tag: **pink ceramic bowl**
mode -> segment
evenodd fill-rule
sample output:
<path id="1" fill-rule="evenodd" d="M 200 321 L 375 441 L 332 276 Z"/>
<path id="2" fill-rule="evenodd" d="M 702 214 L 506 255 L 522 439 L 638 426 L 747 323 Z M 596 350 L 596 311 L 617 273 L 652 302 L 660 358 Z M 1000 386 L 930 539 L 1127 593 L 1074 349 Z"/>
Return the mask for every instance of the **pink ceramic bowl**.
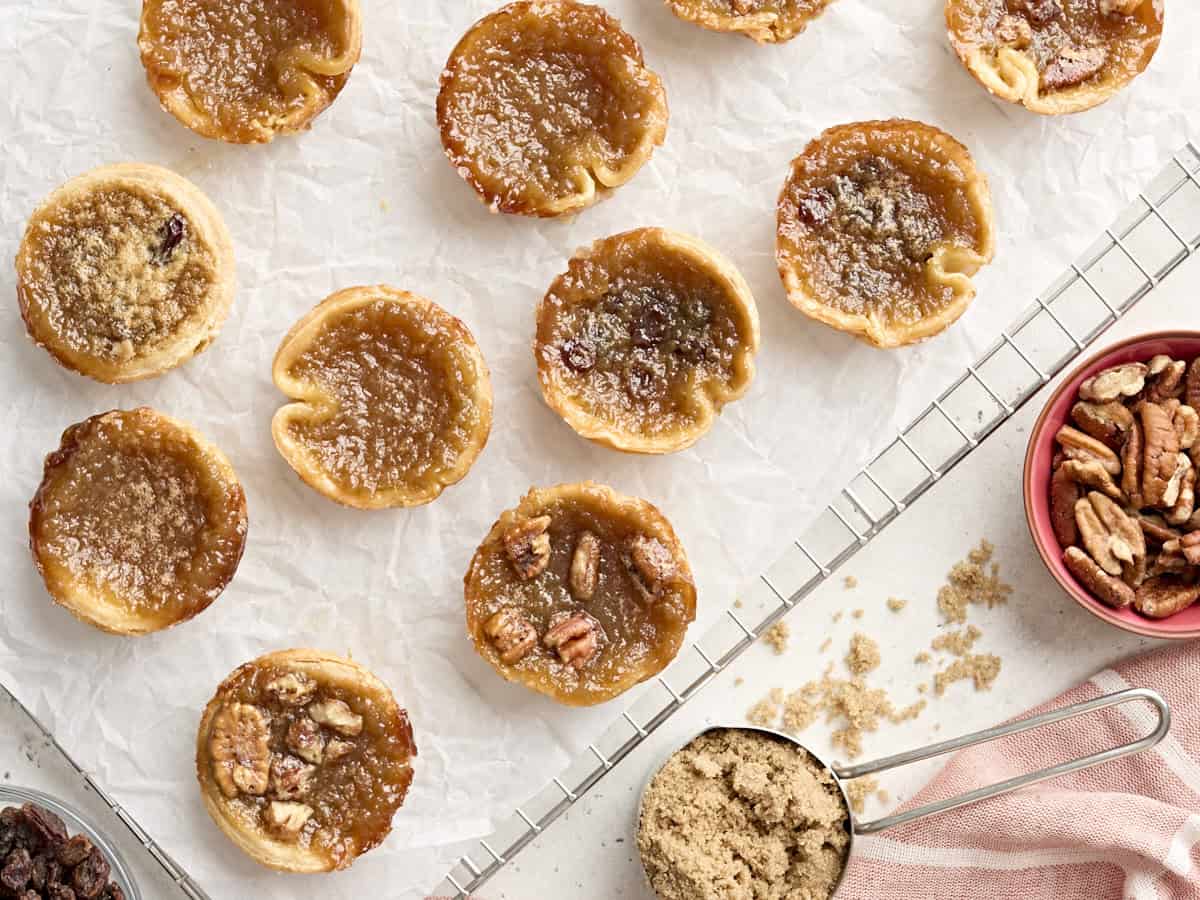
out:
<path id="1" fill-rule="evenodd" d="M 1049 487 L 1052 459 L 1055 452 L 1055 435 L 1063 424 L 1069 422 L 1070 410 L 1076 401 L 1080 384 L 1087 378 L 1108 367 L 1131 361 L 1147 361 L 1158 353 L 1189 360 L 1200 356 L 1200 332 L 1182 330 L 1157 332 L 1133 337 L 1106 348 L 1080 364 L 1054 392 L 1032 429 L 1025 460 L 1023 486 L 1027 522 L 1034 543 L 1049 572 L 1080 606 L 1102 619 L 1126 631 L 1161 639 L 1192 639 L 1200 637 L 1200 603 L 1165 620 L 1147 619 L 1131 609 L 1116 611 L 1094 598 L 1064 566 L 1061 549 L 1053 533 L 1049 510 Z"/>

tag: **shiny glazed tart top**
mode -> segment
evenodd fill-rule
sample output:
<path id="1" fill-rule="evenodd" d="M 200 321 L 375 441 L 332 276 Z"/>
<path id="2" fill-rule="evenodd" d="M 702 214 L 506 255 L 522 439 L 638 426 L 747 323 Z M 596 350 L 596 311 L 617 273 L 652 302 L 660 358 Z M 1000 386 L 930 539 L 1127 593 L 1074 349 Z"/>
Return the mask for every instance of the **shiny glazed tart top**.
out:
<path id="1" fill-rule="evenodd" d="M 443 74 L 437 109 L 443 144 L 450 161 L 495 211 L 550 217 L 591 204 L 597 187 L 614 187 L 630 179 L 664 137 L 667 118 L 665 94 L 658 76 L 644 67 L 641 49 L 612 16 L 596 6 L 565 0 L 523 0 L 507 6 L 477 23 L 454 49 Z"/>
<path id="2" fill-rule="evenodd" d="M 278 131 L 295 131 L 306 126 L 342 89 L 361 50 L 358 0 L 144 0 L 139 44 L 144 65 L 153 87 L 170 111 L 202 135 L 241 143 L 267 141 Z"/>
<path id="3" fill-rule="evenodd" d="M 834 0 L 667 0 L 668 5 L 677 16 L 712 30 L 739 32 L 762 43 L 786 42 L 802 33 L 810 22 L 822 13 Z"/>
<path id="4" fill-rule="evenodd" d="M 467 625 L 479 653 L 506 677 L 571 706 L 590 705 L 606 701 L 662 670 L 676 655 L 695 612 L 696 594 L 687 560 L 668 523 L 654 507 L 644 501 L 623 497 L 604 487 L 587 483 L 531 491 L 515 510 L 505 511 L 476 553 L 465 581 Z"/>
<path id="5" fill-rule="evenodd" d="M 65 431 L 60 449 L 47 457 L 44 479 L 31 505 L 30 535 L 35 559 L 53 596 L 80 617 L 107 630 L 135 633 L 154 631 L 193 617 L 214 601 L 232 577 L 243 552 L 246 535 L 245 499 L 240 484 L 219 451 L 201 443 L 189 428 L 145 408 L 99 415 Z"/>

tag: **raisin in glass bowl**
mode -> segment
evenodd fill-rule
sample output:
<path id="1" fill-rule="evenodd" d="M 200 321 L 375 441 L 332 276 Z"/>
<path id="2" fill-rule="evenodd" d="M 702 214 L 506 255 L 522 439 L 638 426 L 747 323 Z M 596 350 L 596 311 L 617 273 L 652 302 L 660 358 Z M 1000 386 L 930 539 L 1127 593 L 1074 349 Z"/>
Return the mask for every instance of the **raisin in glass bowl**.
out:
<path id="1" fill-rule="evenodd" d="M 91 821 L 81 812 L 59 800 L 36 790 L 6 784 L 0 786 L 0 809 L 7 807 L 19 807 L 27 803 L 38 805 L 60 817 L 65 825 L 69 836 L 84 834 L 103 855 L 110 865 L 108 880 L 120 887 L 127 900 L 142 900 L 142 895 L 133 879 L 129 866 L 117 848 L 115 840 Z"/>

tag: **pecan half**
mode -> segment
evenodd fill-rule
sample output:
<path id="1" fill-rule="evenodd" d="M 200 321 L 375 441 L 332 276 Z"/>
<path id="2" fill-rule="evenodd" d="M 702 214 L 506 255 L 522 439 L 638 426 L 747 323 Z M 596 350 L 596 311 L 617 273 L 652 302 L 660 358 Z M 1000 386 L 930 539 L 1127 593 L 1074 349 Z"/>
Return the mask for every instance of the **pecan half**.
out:
<path id="1" fill-rule="evenodd" d="M 1082 496 L 1082 491 L 1078 483 L 1063 471 L 1063 467 L 1059 466 L 1053 472 L 1050 488 L 1050 510 L 1052 527 L 1059 544 L 1064 548 L 1074 544 L 1078 535 L 1075 517 L 1075 505 Z"/>
<path id="2" fill-rule="evenodd" d="M 561 661 L 577 669 L 581 668 L 594 657 L 599 647 L 599 625 L 591 616 L 581 612 L 566 618 L 549 629 L 543 639 L 544 644 L 550 648 L 556 650 Z"/>
<path id="3" fill-rule="evenodd" d="M 548 515 L 534 518 L 521 520 L 509 528 L 503 536 L 504 549 L 518 576 L 524 580 L 531 580 L 544 572 L 548 566 L 551 554 L 551 546 L 548 531 L 551 520 Z"/>
<path id="4" fill-rule="evenodd" d="M 1055 438 L 1067 458 L 1084 462 L 1095 460 L 1099 461 L 1110 475 L 1119 475 L 1122 469 L 1120 460 L 1115 452 L 1104 443 L 1073 427 L 1065 425 L 1060 428 Z"/>
<path id="5" fill-rule="evenodd" d="M 1114 576 L 1121 576 L 1123 564 L 1133 564 L 1138 555 L 1145 556 L 1145 544 L 1140 527 L 1113 502 L 1103 495 L 1093 491 L 1076 503 L 1076 521 L 1084 547 L 1105 572 Z"/>
<path id="6" fill-rule="evenodd" d="M 276 698 L 281 704 L 289 706 L 302 706 L 311 700 L 315 693 L 317 686 L 316 682 L 303 673 L 294 673 L 288 672 L 270 681 L 266 686 L 267 692 Z"/>
<path id="7" fill-rule="evenodd" d="M 1114 500 L 1124 500 L 1124 494 L 1100 461 L 1093 459 L 1086 462 L 1075 460 L 1066 460 L 1059 470 L 1067 477 L 1079 484 L 1100 491 Z"/>
<path id="8" fill-rule="evenodd" d="M 1043 91 L 1055 91 L 1080 84 L 1090 78 L 1102 69 L 1108 57 L 1108 50 L 1104 47 L 1099 45 L 1083 47 L 1063 47 L 1042 72 L 1040 84 Z"/>
<path id="9" fill-rule="evenodd" d="M 1195 511 L 1195 502 L 1196 470 L 1186 455 L 1180 454 L 1180 460 L 1187 460 L 1186 469 L 1181 481 L 1176 502 L 1166 515 L 1167 521 L 1174 525 L 1183 525 L 1188 522 Z"/>
<path id="10" fill-rule="evenodd" d="M 309 705 L 308 710 L 309 716 L 320 725 L 324 725 L 343 735 L 352 737 L 361 734 L 364 722 L 363 717 L 353 711 L 347 703 L 338 699 L 328 699 L 321 702 L 315 702 Z"/>
<path id="11" fill-rule="evenodd" d="M 1133 362 L 1109 368 L 1086 380 L 1080 385 L 1079 394 L 1081 399 L 1092 402 L 1103 403 L 1126 397 L 1134 397 L 1144 389 L 1148 368 L 1144 363 Z"/>
<path id="12" fill-rule="evenodd" d="M 1081 431 L 1104 444 L 1112 450 L 1119 452 L 1124 444 L 1126 436 L 1134 421 L 1133 413 L 1124 405 L 1116 400 L 1105 403 L 1091 403 L 1080 401 L 1073 406 L 1071 413 L 1072 420 Z"/>
<path id="13" fill-rule="evenodd" d="M 268 720 L 258 707 L 244 703 L 231 703 L 223 706 L 214 717 L 209 747 L 213 763 L 213 775 L 223 793 L 232 800 L 239 792 L 260 797 L 268 788 L 270 757 Z"/>
<path id="14" fill-rule="evenodd" d="M 1119 609 L 1127 608 L 1134 603 L 1135 595 L 1133 588 L 1121 580 L 1107 573 L 1086 553 L 1077 547 L 1071 546 L 1064 553 L 1064 563 L 1068 570 L 1094 595 L 1103 602 L 1111 607 Z"/>
<path id="15" fill-rule="evenodd" d="M 1126 438 L 1121 457 L 1123 466 L 1122 470 L 1121 487 L 1132 505 L 1139 508 L 1145 504 L 1141 493 L 1143 448 L 1144 444 L 1143 430 L 1140 421 L 1135 420 Z"/>
<path id="16" fill-rule="evenodd" d="M 1185 404 L 1195 409 L 1200 409 L 1200 358 L 1196 358 L 1189 366 L 1185 378 L 1182 399 Z"/>
<path id="17" fill-rule="evenodd" d="M 1174 505 L 1165 501 L 1169 486 L 1178 468 L 1179 440 L 1171 419 L 1160 405 L 1149 403 L 1142 403 L 1139 408 L 1143 441 L 1141 494 L 1145 505 L 1156 507 Z"/>
<path id="18" fill-rule="evenodd" d="M 299 834 L 314 813 L 313 808 L 305 804 L 294 802 L 272 801 L 267 808 L 265 815 L 265 821 L 270 828 L 279 834 L 286 837 L 293 837 Z"/>
<path id="19" fill-rule="evenodd" d="M 1161 545 L 1168 541 L 1180 539 L 1180 532 L 1168 525 L 1165 520 L 1158 516 L 1143 513 L 1138 515 L 1138 522 L 1147 541 Z"/>
<path id="20" fill-rule="evenodd" d="M 483 625 L 484 633 L 492 640 L 503 662 L 511 665 L 521 660 L 537 643 L 538 637 L 536 629 L 523 615 L 512 609 L 503 609 L 490 617 Z"/>
<path id="21" fill-rule="evenodd" d="M 573 598 L 582 601 L 592 600 L 598 583 L 601 556 L 600 539 L 590 531 L 582 531 L 578 537 L 572 559 L 569 575 L 569 587 Z"/>
<path id="22" fill-rule="evenodd" d="M 283 800 L 294 800 L 302 798 L 308 794 L 318 766 L 305 763 L 295 757 L 277 755 L 272 760 L 270 770 L 270 792 L 276 797 Z"/>
<path id="23" fill-rule="evenodd" d="M 285 739 L 287 747 L 302 759 L 314 764 L 320 764 L 323 760 L 326 741 L 325 737 L 319 725 L 305 714 L 294 720 L 288 728 Z"/>
<path id="24" fill-rule="evenodd" d="M 1180 406 L 1174 413 L 1172 421 L 1180 441 L 1181 450 L 1191 450 L 1200 438 L 1200 417 L 1195 408 L 1185 404 Z"/>
<path id="25" fill-rule="evenodd" d="M 1151 360 L 1148 371 L 1152 377 L 1146 395 L 1147 401 L 1155 403 L 1162 403 L 1169 399 L 1177 399 L 1183 394 L 1186 365 L 1183 361 L 1177 361 L 1165 356 L 1158 356 Z"/>
<path id="26" fill-rule="evenodd" d="M 635 585 L 645 600 L 653 600 L 662 596 L 669 582 L 677 576 L 677 566 L 669 548 L 657 539 L 644 535 L 637 535 L 629 540 L 627 546 L 627 565 Z"/>
<path id="27" fill-rule="evenodd" d="M 1187 454 L 1179 453 L 1176 457 L 1176 467 L 1167 483 L 1162 502 L 1164 508 L 1173 509 L 1177 504 L 1183 488 L 1184 481 L 1188 472 L 1192 470 L 1192 464 Z"/>
<path id="28" fill-rule="evenodd" d="M 1145 616 L 1156 619 L 1167 618 L 1189 607 L 1200 598 L 1200 585 L 1191 585 L 1173 578 L 1162 576 L 1148 579 L 1137 591 L 1135 597 L 1135 608 Z"/>
<path id="29" fill-rule="evenodd" d="M 1180 551 L 1189 565 L 1200 565 L 1200 531 L 1194 531 L 1180 538 L 1178 544 Z"/>

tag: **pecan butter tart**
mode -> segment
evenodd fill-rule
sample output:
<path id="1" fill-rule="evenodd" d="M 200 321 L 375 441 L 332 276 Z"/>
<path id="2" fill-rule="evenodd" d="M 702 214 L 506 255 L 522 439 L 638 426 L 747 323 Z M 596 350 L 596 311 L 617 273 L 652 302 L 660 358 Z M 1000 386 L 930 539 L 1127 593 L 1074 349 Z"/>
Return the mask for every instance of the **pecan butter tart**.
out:
<path id="1" fill-rule="evenodd" d="M 417 753 L 408 717 L 385 684 L 358 663 L 315 650 L 296 649 L 272 653 L 238 667 L 220 686 L 205 710 L 198 730 L 196 763 L 203 803 L 216 824 L 242 851 L 264 866 L 283 871 L 311 873 L 343 869 L 384 840 L 412 782 L 412 759 Z"/>
<path id="2" fill-rule="evenodd" d="M 579 252 L 555 281 L 539 306 L 534 351 L 542 392 L 547 403 L 580 435 L 603 445 L 628 452 L 665 453 L 687 448 L 705 434 L 724 405 L 743 396 L 754 378 L 754 358 L 759 345 L 759 320 L 751 291 L 735 267 L 719 253 L 696 238 L 657 228 L 644 228 L 606 238 Z"/>
<path id="3" fill-rule="evenodd" d="M 811 142 L 794 162 L 778 202 L 777 262 L 790 302 L 810 317 L 882 348 L 911 344 L 941 332 L 960 317 L 976 294 L 972 276 L 995 255 L 993 210 L 987 183 L 964 146 L 935 127 L 913 121 L 888 119 L 833 127 Z"/>
<path id="4" fill-rule="evenodd" d="M 530 490 L 516 508 L 503 513 L 476 552 L 464 581 L 467 628 L 478 653 L 504 677 L 570 706 L 589 706 L 609 700 L 660 672 L 674 658 L 695 615 L 696 593 L 688 561 L 671 525 L 652 504 L 589 482 Z"/>
<path id="5" fill-rule="evenodd" d="M 107 384 L 150 378 L 177 366 L 201 351 L 215 338 L 231 307 L 236 283 L 232 240 L 216 208 L 192 183 L 168 170 L 142 163 L 105 166 L 71 179 L 46 198 L 29 219 L 16 259 L 18 301 L 29 336 L 63 366 Z"/>
<path id="6" fill-rule="evenodd" d="M 1111 98 L 1148 67 L 1160 43 L 1163 25 L 1163 0 L 946 0 L 945 12 L 951 45 L 969 72 L 995 96 L 1042 114 L 1062 114 L 1086 110 Z"/>
<path id="7" fill-rule="evenodd" d="M 488 369 L 473 336 L 463 323 L 429 300 L 385 286 L 350 288 L 330 296 L 296 324 L 282 342 L 272 367 L 276 386 L 294 401 L 278 410 L 272 422 L 273 437 L 281 454 L 306 483 L 322 494 L 342 504 L 363 509 L 421 505 L 436 499 L 446 487 L 463 479 L 488 440 L 492 419 L 492 393 Z"/>
<path id="8" fill-rule="evenodd" d="M 148 81 L 164 109 L 201 136 L 237 143 L 270 142 L 276 135 L 302 132 L 339 95 L 361 53 L 361 13 L 358 0 L 143 0 L 138 44 Z"/>
<path id="9" fill-rule="evenodd" d="M 84 621 L 111 633 L 134 635 L 156 631 L 190 619 L 208 607 L 230 582 L 242 557 L 248 528 L 244 491 L 226 457 L 190 426 L 148 408 L 128 411 L 115 410 L 91 418 L 64 431 L 60 448 L 46 457 L 43 479 L 32 501 L 29 528 L 33 558 L 53 599 Z"/>
<path id="10" fill-rule="evenodd" d="M 601 7 L 569 0 L 522 0 L 506 6 L 476 23 L 455 47 L 442 74 L 436 111 L 443 145 L 450 162 L 493 211 L 553 218 L 594 204 L 600 191 L 627 183 L 664 140 L 668 119 L 666 95 L 659 77 L 645 66 L 641 46 Z"/>
<path id="11" fill-rule="evenodd" d="M 781 43 L 791 40 L 803 32 L 811 21 L 820 15 L 834 0 L 666 0 L 668 6 L 675 15 L 709 30 L 742 34 L 760 43 Z"/>

